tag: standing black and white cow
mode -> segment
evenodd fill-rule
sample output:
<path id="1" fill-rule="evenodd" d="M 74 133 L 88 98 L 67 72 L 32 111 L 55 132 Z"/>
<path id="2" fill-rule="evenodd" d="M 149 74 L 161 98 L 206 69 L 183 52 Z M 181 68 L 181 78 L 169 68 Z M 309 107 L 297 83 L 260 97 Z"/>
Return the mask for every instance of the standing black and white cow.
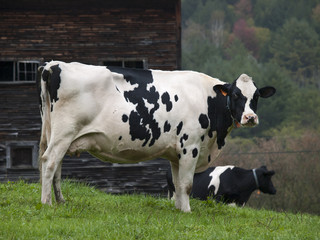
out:
<path id="1" fill-rule="evenodd" d="M 53 186 L 57 202 L 64 202 L 60 185 L 62 160 L 65 154 L 76 154 L 85 151 L 104 161 L 123 163 L 134 163 L 160 157 L 170 160 L 173 173 L 173 181 L 176 187 L 176 207 L 186 212 L 190 212 L 189 195 L 192 188 L 193 175 L 195 171 L 202 171 L 208 168 L 219 153 L 225 142 L 225 138 L 235 126 L 256 126 L 259 121 L 256 114 L 258 97 L 268 98 L 275 93 L 274 87 L 266 87 L 258 89 L 250 77 L 244 73 L 231 84 L 224 82 L 201 73 L 190 71 L 170 71 L 129 69 L 114 67 L 95 66 L 76 63 L 66 63 L 58 61 L 52 61 L 39 68 L 38 78 L 40 95 L 40 110 L 42 118 L 42 128 L 39 151 L 39 155 L 42 184 L 42 203 L 51 204 L 51 186 Z"/>
<path id="2" fill-rule="evenodd" d="M 209 197 L 214 199 L 218 202 L 223 202 L 229 204 L 234 203 L 239 206 L 244 206 L 249 199 L 251 195 L 255 190 L 259 190 L 264 193 L 275 194 L 276 190 L 270 178 L 276 173 L 273 171 L 268 171 L 265 165 L 259 168 L 247 170 L 245 169 L 233 166 L 219 166 L 209 168 L 205 171 L 194 175 L 193 184 L 191 195 L 194 198 L 202 200 L 207 200 Z M 167 172 L 168 194 L 169 198 L 174 197 L 175 188 L 173 184 L 170 168 Z"/>

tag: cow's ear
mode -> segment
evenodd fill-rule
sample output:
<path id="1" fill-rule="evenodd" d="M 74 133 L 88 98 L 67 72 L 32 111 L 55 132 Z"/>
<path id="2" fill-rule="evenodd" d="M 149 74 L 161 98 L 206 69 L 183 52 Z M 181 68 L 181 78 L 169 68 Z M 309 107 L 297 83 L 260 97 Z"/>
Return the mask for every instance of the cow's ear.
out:
<path id="1" fill-rule="evenodd" d="M 216 93 L 218 93 L 218 91 L 222 93 L 221 94 L 224 96 L 227 96 L 229 93 L 229 89 L 230 91 L 231 84 L 217 84 L 219 85 L 215 85 L 213 88 Z"/>
<path id="2" fill-rule="evenodd" d="M 264 175 L 269 176 L 273 176 L 275 173 L 276 172 L 272 170 L 270 171 L 266 171 L 268 172 L 264 173 Z"/>
<path id="3" fill-rule="evenodd" d="M 273 96 L 275 94 L 276 90 L 274 87 L 268 86 L 266 87 L 264 87 L 259 89 L 260 97 L 265 98 L 267 98 Z"/>

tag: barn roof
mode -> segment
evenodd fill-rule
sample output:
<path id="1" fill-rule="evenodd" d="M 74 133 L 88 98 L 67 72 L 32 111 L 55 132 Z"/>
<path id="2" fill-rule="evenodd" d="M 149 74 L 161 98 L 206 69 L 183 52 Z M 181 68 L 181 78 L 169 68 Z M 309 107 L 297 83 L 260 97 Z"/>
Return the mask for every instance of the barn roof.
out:
<path id="1" fill-rule="evenodd" d="M 64 9 L 68 8 L 72 9 L 95 8 L 115 8 L 113 7 L 122 8 L 156 8 L 172 10 L 176 9 L 176 4 L 180 4 L 180 0 L 133 0 L 116 0 L 118 1 L 110 0 L 93 0 L 89 1 L 79 0 L 57 0 L 53 1 L 41 0 L 18 0 L 12 1 L 4 0 L 0 0 L 0 9 L 19 9 L 23 10 L 30 9 L 46 9 L 55 10 L 63 8 Z"/>

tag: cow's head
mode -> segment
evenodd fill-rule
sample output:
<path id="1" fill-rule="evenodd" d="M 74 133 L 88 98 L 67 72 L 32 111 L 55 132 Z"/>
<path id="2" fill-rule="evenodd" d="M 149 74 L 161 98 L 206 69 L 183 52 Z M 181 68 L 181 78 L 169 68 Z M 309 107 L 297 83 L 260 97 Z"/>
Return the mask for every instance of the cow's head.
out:
<path id="1" fill-rule="evenodd" d="M 227 107 L 229 110 L 234 121 L 238 127 L 243 126 L 253 127 L 259 123 L 259 119 L 256 113 L 258 101 L 259 97 L 266 98 L 271 97 L 277 90 L 273 87 L 265 87 L 258 89 L 255 84 L 252 80 L 252 78 L 245 74 L 241 74 L 238 79 L 231 84 L 227 84 L 216 86 L 220 91 L 223 95 L 227 97 Z"/>
<path id="2" fill-rule="evenodd" d="M 256 171 L 259 187 L 259 191 L 260 189 L 263 193 L 274 194 L 276 193 L 276 190 L 271 180 L 271 178 L 275 173 L 273 170 L 269 171 L 266 166 L 261 166 L 261 167 L 256 169 Z"/>

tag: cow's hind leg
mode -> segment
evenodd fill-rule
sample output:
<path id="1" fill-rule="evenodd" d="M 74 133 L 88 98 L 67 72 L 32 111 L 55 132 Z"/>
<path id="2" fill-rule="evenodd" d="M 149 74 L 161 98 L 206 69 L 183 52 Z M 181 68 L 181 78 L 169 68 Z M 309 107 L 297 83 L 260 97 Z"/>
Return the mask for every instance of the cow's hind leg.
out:
<path id="1" fill-rule="evenodd" d="M 181 158 L 179 162 L 179 166 L 177 182 L 175 187 L 176 191 L 176 208 L 180 209 L 184 212 L 190 212 L 191 210 L 189 200 L 189 196 L 191 192 L 192 188 L 193 181 L 193 177 L 196 164 L 196 161 L 191 161 L 194 159 Z"/>
<path id="2" fill-rule="evenodd" d="M 61 174 L 61 166 L 62 160 L 65 154 L 71 143 L 71 139 L 65 138 L 58 138 L 61 139 L 59 142 L 55 141 L 51 141 L 41 160 L 42 162 L 42 189 L 41 202 L 45 204 L 52 204 L 51 195 L 51 188 L 53 180 L 55 176 L 54 185 L 54 189 L 56 196 L 57 201 L 64 201 L 62 196 L 60 184 Z"/>
<path id="3" fill-rule="evenodd" d="M 171 196 L 169 189 L 168 192 L 168 198 L 172 200 L 176 200 L 176 189 L 178 178 L 179 170 L 178 166 L 174 164 L 171 161 L 171 165 L 172 181 L 175 188 L 175 191 L 173 191 L 173 194 L 171 198 L 170 194 Z M 179 209 L 181 209 L 179 208 L 181 207 L 176 205 L 176 208 Z"/>
<path id="4" fill-rule="evenodd" d="M 62 161 L 60 161 L 60 163 L 54 175 L 53 180 L 53 187 L 55 195 L 56 201 L 59 203 L 64 203 L 65 201 L 62 194 L 61 187 L 61 173 Z"/>

